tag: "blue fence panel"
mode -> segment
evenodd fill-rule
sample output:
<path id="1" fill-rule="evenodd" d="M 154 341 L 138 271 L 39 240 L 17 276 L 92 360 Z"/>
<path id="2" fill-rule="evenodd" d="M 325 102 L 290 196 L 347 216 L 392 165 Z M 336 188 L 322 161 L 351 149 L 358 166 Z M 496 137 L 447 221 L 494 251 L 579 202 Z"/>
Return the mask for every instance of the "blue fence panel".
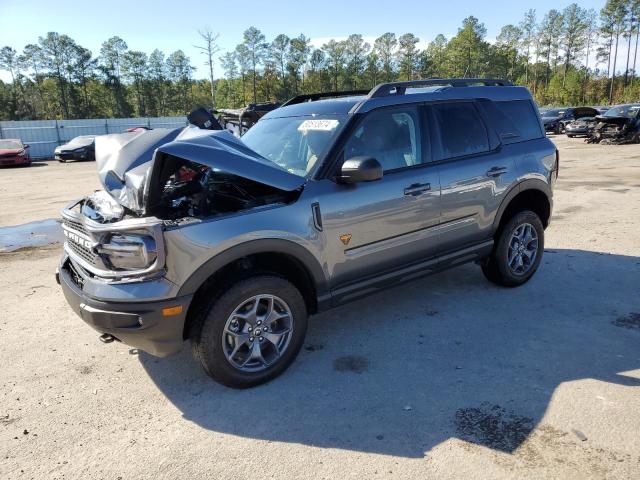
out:
<path id="1" fill-rule="evenodd" d="M 21 139 L 24 143 L 30 145 L 30 154 L 32 158 L 53 158 L 55 148 L 80 135 L 100 135 L 123 132 L 130 128 L 136 127 L 159 128 L 178 128 L 186 126 L 186 117 L 131 118 L 119 119 L 94 119 L 60 120 L 16 121 L 0 121 L 0 138 L 4 139 L 13 138 Z"/>

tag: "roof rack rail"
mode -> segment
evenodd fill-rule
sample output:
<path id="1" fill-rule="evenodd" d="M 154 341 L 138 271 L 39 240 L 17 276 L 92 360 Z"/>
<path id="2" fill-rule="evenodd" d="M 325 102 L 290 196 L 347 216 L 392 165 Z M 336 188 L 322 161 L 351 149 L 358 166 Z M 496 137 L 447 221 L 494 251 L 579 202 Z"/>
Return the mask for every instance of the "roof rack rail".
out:
<path id="1" fill-rule="evenodd" d="M 326 98 L 333 98 L 349 96 L 360 95 L 366 95 L 370 93 L 370 90 L 349 90 L 347 91 L 325 92 L 314 93 L 310 94 L 304 94 L 296 96 L 288 100 L 281 105 L 282 107 L 306 102 L 318 101 L 318 100 Z"/>
<path id="2" fill-rule="evenodd" d="M 373 98 L 384 97 L 392 95 L 404 95 L 407 88 L 438 85 L 455 87 L 478 86 L 476 85 L 489 86 L 512 86 L 513 84 L 509 81 L 500 79 L 478 78 L 448 78 L 446 79 L 430 79 L 409 81 L 393 82 L 380 84 L 373 88 L 368 94 L 368 98 Z"/>

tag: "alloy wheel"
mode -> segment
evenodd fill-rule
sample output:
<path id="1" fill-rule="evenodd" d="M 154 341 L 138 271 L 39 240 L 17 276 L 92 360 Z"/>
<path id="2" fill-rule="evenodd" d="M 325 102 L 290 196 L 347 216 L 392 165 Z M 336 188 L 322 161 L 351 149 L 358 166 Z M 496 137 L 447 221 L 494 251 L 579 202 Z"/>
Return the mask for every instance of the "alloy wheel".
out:
<path id="1" fill-rule="evenodd" d="M 512 236 L 509 243 L 508 258 L 508 265 L 511 271 L 517 275 L 525 275 L 530 271 L 535 262 L 538 252 L 538 236 L 534 227 L 528 223 L 524 223 L 519 225 L 513 232 Z"/>
<path id="2" fill-rule="evenodd" d="M 284 353 L 289 345 L 292 336 L 294 319 L 290 308 L 285 301 L 274 295 L 263 294 L 254 296 L 245 300 L 237 306 L 227 320 L 223 331 L 222 342 L 223 351 L 228 362 L 235 368 L 241 371 L 254 373 L 265 370 L 274 364 Z"/>

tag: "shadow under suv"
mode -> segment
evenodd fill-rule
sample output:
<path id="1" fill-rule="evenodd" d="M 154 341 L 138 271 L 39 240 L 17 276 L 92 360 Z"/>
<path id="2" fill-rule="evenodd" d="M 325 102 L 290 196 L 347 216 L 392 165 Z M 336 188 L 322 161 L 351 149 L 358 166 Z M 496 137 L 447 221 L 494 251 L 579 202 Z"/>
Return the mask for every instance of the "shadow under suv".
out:
<path id="1" fill-rule="evenodd" d="M 84 321 L 103 334 L 103 341 L 118 340 L 160 357 L 178 351 L 186 339 L 209 376 L 231 387 L 249 387 L 272 379 L 286 369 L 302 347 L 309 315 L 419 276 L 473 261 L 479 263 L 485 276 L 496 284 L 512 287 L 527 282 L 539 266 L 552 207 L 552 186 L 558 174 L 559 160 L 555 145 L 547 139 L 536 107 L 528 90 L 500 80 L 446 79 L 381 84 L 366 94 L 334 93 L 298 96 L 266 115 L 239 140 L 225 131 L 159 129 L 96 138 L 96 161 L 104 189 L 71 204 L 62 213 L 66 242 L 57 275 L 67 300 Z"/>

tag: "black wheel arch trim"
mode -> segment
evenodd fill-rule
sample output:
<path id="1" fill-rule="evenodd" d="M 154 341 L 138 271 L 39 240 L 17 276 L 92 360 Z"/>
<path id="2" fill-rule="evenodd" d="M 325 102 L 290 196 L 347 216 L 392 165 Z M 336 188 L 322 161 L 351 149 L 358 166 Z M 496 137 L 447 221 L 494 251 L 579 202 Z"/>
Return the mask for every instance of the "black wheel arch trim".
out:
<path id="1" fill-rule="evenodd" d="M 256 254 L 266 254 L 270 253 L 287 255 L 295 259 L 306 269 L 313 281 L 319 307 L 330 299 L 328 284 L 323 268 L 312 254 L 302 246 L 292 241 L 283 239 L 256 239 L 234 246 L 216 255 L 208 260 L 196 270 L 180 288 L 178 296 L 194 294 L 204 282 L 222 268 L 241 258 Z"/>
<path id="2" fill-rule="evenodd" d="M 545 182 L 538 179 L 526 179 L 513 186 L 506 195 L 501 203 L 493 223 L 493 232 L 496 232 L 502 219 L 504 213 L 513 199 L 519 194 L 528 190 L 537 190 L 544 193 L 549 203 L 550 209 L 552 208 L 552 188 Z"/>

